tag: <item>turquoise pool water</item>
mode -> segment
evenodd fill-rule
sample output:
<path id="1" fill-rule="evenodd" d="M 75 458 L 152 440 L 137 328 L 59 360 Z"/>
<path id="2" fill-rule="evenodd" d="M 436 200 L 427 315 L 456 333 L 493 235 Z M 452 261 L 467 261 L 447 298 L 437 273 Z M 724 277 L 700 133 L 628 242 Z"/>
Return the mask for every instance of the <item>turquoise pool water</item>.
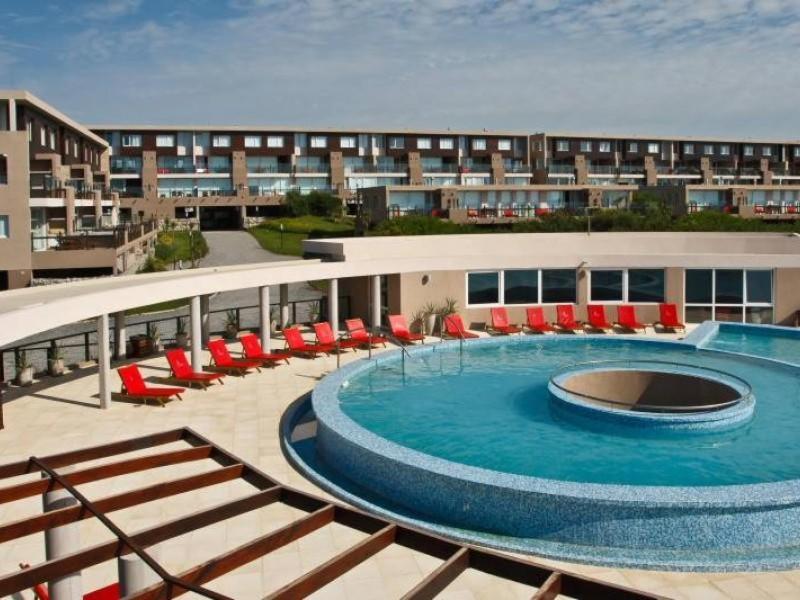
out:
<path id="1" fill-rule="evenodd" d="M 402 375 L 399 360 L 355 375 L 338 393 L 342 412 L 366 429 L 397 444 L 450 461 L 503 472 L 563 481 L 656 486 L 707 486 L 763 483 L 800 479 L 800 447 L 796 425 L 800 420 L 800 370 L 689 346 L 635 342 L 617 338 L 604 339 L 577 337 L 535 343 L 490 345 L 466 344 L 462 355 L 456 345 L 434 353 L 420 354 L 406 360 L 406 375 Z M 561 418 L 552 408 L 547 386 L 550 375 L 562 366 L 584 362 L 625 359 L 670 361 L 714 368 L 742 377 L 752 386 L 756 401 L 755 413 L 751 421 L 727 433 L 689 432 L 655 436 L 617 428 L 601 422 L 580 427 Z M 746 342 L 753 355 L 793 352 L 785 343 L 798 344 L 798 340 L 753 337 Z M 721 330 L 718 343 L 729 343 Z M 755 352 L 752 344 L 767 344 Z"/>
<path id="2" fill-rule="evenodd" d="M 731 327 L 721 323 L 719 329 L 708 341 L 703 344 L 704 348 L 773 358 L 794 364 L 800 365 L 800 336 L 795 332 L 772 328 L 766 328 L 762 330 L 751 327 Z"/>

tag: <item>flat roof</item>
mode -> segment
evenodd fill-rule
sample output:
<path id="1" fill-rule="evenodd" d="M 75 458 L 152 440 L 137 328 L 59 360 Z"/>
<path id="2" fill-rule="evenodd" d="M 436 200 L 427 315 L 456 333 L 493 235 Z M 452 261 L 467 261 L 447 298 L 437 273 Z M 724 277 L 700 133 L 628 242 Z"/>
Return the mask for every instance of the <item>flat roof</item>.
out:
<path id="1" fill-rule="evenodd" d="M 611 139 L 616 140 L 659 141 L 700 142 L 744 143 L 765 144 L 800 145 L 800 140 L 796 139 L 740 138 L 710 136 L 706 137 L 694 136 L 675 136 L 632 134 L 624 134 L 604 132 L 597 133 L 556 131 L 554 132 L 540 132 L 532 135 L 538 136 L 570 138 L 583 138 L 605 140 Z"/>
<path id="2" fill-rule="evenodd" d="M 0 89 L 0 100 L 12 100 L 23 103 L 28 104 L 50 116 L 81 135 L 104 147 L 109 145 L 105 139 L 99 136 L 85 126 L 80 124 L 54 107 L 26 90 L 6 90 Z"/>
<path id="3" fill-rule="evenodd" d="M 158 125 L 150 124 L 146 125 L 128 124 L 90 124 L 88 128 L 98 131 L 123 131 L 128 132 L 179 131 L 230 132 L 299 133 L 361 134 L 436 135 L 497 136 L 520 137 L 528 138 L 529 133 L 486 129 L 475 130 L 437 129 L 383 128 L 373 128 L 309 127 L 305 126 L 301 127 L 262 125 L 218 125 L 208 124 L 202 125 L 170 124 Z"/>

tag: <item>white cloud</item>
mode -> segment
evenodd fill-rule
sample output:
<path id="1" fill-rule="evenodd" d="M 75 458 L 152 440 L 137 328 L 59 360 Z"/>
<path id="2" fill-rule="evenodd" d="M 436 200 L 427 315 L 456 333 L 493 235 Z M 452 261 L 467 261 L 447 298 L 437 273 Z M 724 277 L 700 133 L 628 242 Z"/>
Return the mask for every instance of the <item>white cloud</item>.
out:
<path id="1" fill-rule="evenodd" d="M 143 0 L 103 0 L 99 2 L 93 2 L 84 7 L 81 13 L 84 18 L 92 20 L 112 20 L 127 16 L 136 13 L 139 9 Z"/>

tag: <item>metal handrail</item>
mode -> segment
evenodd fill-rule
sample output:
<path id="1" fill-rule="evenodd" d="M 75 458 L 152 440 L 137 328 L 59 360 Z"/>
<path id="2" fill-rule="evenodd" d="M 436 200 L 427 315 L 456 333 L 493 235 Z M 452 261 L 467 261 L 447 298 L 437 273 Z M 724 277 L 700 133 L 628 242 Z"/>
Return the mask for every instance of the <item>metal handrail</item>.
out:
<path id="1" fill-rule="evenodd" d="M 630 404 L 611 399 L 594 396 L 569 389 L 559 384 L 556 380 L 558 376 L 568 372 L 586 367 L 594 367 L 619 364 L 631 366 L 636 364 L 643 365 L 651 364 L 662 365 L 667 365 L 671 367 L 680 367 L 707 372 L 733 380 L 741 386 L 744 391 L 738 399 L 716 404 L 702 406 L 703 411 L 723 409 L 752 398 L 752 388 L 749 383 L 740 377 L 714 368 L 654 359 L 619 359 L 617 360 L 605 360 L 591 361 L 563 366 L 559 368 L 551 375 L 549 383 L 561 391 L 592 401 L 621 406 L 631 406 Z M 642 405 L 638 404 L 635 406 L 647 409 L 653 412 L 696 412 L 699 408 L 674 405 Z"/>

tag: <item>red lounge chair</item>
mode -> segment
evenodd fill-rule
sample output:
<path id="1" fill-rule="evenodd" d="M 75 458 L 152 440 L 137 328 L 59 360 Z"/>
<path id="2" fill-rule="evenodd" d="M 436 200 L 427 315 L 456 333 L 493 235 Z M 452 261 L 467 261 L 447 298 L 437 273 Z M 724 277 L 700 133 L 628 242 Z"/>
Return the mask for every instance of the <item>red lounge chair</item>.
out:
<path id="1" fill-rule="evenodd" d="M 83 600 L 119 600 L 120 595 L 119 583 L 114 583 L 102 588 L 98 589 L 83 595 Z M 37 584 L 30 588 L 36 600 L 50 600 L 48 588 L 45 584 Z M 30 568 L 29 564 L 20 563 L 20 568 L 24 570 Z"/>
<path id="2" fill-rule="evenodd" d="M 300 331 L 297 327 L 291 327 L 283 330 L 284 335 L 288 349 L 293 355 L 308 356 L 315 358 L 320 353 L 324 353 L 329 354 L 335 351 L 335 346 L 318 344 L 309 344 L 304 340 Z"/>
<path id="3" fill-rule="evenodd" d="M 158 402 L 163 406 L 165 405 L 164 399 L 168 401 L 174 396 L 181 400 L 180 394 L 186 392 L 185 388 L 177 387 L 158 387 L 148 386 L 144 381 L 137 365 L 128 365 L 117 369 L 119 375 L 122 381 L 122 385 L 121 394 L 132 398 L 141 399 L 145 405 L 148 399 L 152 399 Z"/>
<path id="4" fill-rule="evenodd" d="M 635 332 L 640 331 L 645 334 L 647 325 L 638 322 L 634 305 L 619 305 L 617 309 L 618 320 L 616 324 L 622 329 Z"/>
<path id="5" fill-rule="evenodd" d="M 531 307 L 526 309 L 527 322 L 526 325 L 528 329 L 534 332 L 539 333 L 553 332 L 555 329 L 551 325 L 546 322 L 544 315 L 543 307 L 539 306 Z"/>
<path id="6" fill-rule="evenodd" d="M 179 383 L 190 387 L 196 384 L 204 390 L 215 381 L 219 381 L 220 385 L 224 383 L 222 379 L 225 375 L 221 373 L 197 372 L 193 371 L 183 349 L 178 348 L 166 351 L 166 357 L 171 369 L 171 378 Z"/>
<path id="7" fill-rule="evenodd" d="M 447 337 L 465 339 L 472 339 L 480 337 L 477 334 L 467 331 L 460 315 L 456 314 L 452 314 L 444 316 L 445 336 Z"/>
<path id="8" fill-rule="evenodd" d="M 374 347 L 381 343 L 385 348 L 387 340 L 384 336 L 370 335 L 363 323 L 362 319 L 358 318 L 354 318 L 352 319 L 347 319 L 345 322 L 348 334 L 352 340 L 358 341 L 361 346 L 369 346 L 370 344 Z"/>
<path id="9" fill-rule="evenodd" d="M 213 368 L 228 373 L 234 373 L 238 375 L 245 375 L 249 370 L 254 369 L 260 372 L 261 362 L 256 360 L 234 360 L 228 350 L 224 340 L 220 339 L 210 341 L 207 346 L 213 362 Z"/>
<path id="10" fill-rule="evenodd" d="M 391 331 L 395 338 L 402 343 L 413 343 L 417 341 L 422 341 L 424 344 L 424 335 L 416 333 L 411 333 L 406 322 L 404 315 L 389 315 L 388 319 Z"/>
<path id="11" fill-rule="evenodd" d="M 508 314 L 504 306 L 490 309 L 492 322 L 491 331 L 504 335 L 516 333 L 521 333 L 522 329 L 518 326 L 509 324 Z"/>
<path id="12" fill-rule="evenodd" d="M 606 320 L 605 307 L 602 305 L 591 304 L 587 306 L 588 323 L 586 324 L 586 328 L 592 331 L 607 333 L 613 331 L 613 325 Z"/>
<path id="13" fill-rule="evenodd" d="M 322 322 L 313 324 L 318 344 L 325 346 L 330 345 L 341 350 L 345 350 L 350 348 L 355 351 L 361 344 L 361 342 L 351 339 L 338 339 L 338 347 L 337 344 L 337 339 L 329 322 Z"/>
<path id="14" fill-rule="evenodd" d="M 285 361 L 288 365 L 291 354 L 284 352 L 264 352 L 261 344 L 258 338 L 255 334 L 247 334 L 240 337 L 239 340 L 242 346 L 245 358 L 248 360 L 258 361 L 262 364 L 268 366 L 275 366 L 278 362 Z"/>
<path id="15" fill-rule="evenodd" d="M 675 304 L 665 303 L 659 304 L 660 320 L 653 325 L 658 325 L 665 330 L 677 331 L 675 330 L 685 331 L 685 325 L 677 320 L 677 308 Z"/>
<path id="16" fill-rule="evenodd" d="M 557 314 L 557 321 L 556 326 L 558 331 L 563 332 L 570 332 L 575 333 L 583 329 L 583 325 L 580 321 L 576 321 L 574 317 L 574 307 L 570 304 L 561 304 L 556 306 Z"/>

